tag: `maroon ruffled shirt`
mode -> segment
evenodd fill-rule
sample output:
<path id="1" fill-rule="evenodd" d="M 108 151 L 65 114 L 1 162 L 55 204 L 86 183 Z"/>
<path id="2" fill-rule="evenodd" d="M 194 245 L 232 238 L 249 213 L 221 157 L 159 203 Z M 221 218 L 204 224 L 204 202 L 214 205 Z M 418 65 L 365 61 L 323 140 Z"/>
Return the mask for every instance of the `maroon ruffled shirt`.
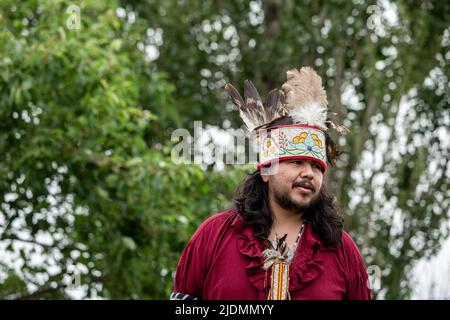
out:
<path id="1" fill-rule="evenodd" d="M 264 243 L 254 238 L 251 226 L 246 226 L 241 218 L 232 210 L 217 214 L 209 218 L 199 227 L 190 240 L 182 254 L 177 269 L 175 277 L 174 292 L 186 294 L 203 300 L 267 300 L 271 273 L 263 269 L 263 259 L 262 252 L 265 248 Z M 290 266 L 290 276 L 289 289 L 292 300 L 310 299 L 331 299 L 335 300 L 350 299 L 371 299 L 371 292 L 368 286 L 368 278 L 364 262 L 358 249 L 351 237 L 346 232 L 342 232 L 342 245 L 338 247 L 327 247 L 314 232 L 310 224 L 305 222 L 305 228 Z"/>

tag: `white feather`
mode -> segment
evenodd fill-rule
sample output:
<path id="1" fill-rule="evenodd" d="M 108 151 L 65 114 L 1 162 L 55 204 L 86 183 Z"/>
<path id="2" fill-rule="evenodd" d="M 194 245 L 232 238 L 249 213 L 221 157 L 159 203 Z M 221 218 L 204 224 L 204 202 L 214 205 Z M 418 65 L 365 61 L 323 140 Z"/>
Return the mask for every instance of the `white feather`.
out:
<path id="1" fill-rule="evenodd" d="M 290 114 L 293 119 L 295 123 L 299 123 L 306 124 L 319 127 L 323 130 L 327 129 L 326 123 L 327 119 L 327 108 L 323 106 L 316 102 L 314 102 L 309 104 L 296 107 L 291 110 Z"/>

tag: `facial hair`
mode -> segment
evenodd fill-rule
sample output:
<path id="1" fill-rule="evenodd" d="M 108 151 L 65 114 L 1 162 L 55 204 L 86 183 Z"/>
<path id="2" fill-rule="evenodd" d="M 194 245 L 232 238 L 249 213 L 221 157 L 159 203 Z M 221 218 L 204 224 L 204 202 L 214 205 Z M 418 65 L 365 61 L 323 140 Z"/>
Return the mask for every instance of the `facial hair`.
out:
<path id="1" fill-rule="evenodd" d="M 290 195 L 289 191 L 282 190 L 278 188 L 274 188 L 273 190 L 275 202 L 282 208 L 299 214 L 316 205 L 319 200 L 320 191 L 315 195 L 313 197 L 308 204 L 303 205 L 295 202 Z"/>

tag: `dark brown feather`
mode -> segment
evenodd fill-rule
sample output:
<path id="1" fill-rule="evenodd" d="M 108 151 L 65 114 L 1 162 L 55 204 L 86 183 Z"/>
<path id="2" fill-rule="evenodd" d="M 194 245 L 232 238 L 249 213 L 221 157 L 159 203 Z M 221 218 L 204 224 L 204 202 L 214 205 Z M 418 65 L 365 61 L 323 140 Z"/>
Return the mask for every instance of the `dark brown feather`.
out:
<path id="1" fill-rule="evenodd" d="M 338 149 L 337 145 L 335 143 L 327 132 L 324 132 L 326 140 L 326 152 L 328 161 L 332 167 L 335 167 L 336 161 L 338 157 L 342 154 L 342 151 Z"/>
<path id="2" fill-rule="evenodd" d="M 273 120 L 276 116 L 279 100 L 279 90 L 277 89 L 272 89 L 268 94 L 265 107 L 266 109 L 266 119 L 269 121 Z"/>
<path id="3" fill-rule="evenodd" d="M 244 80 L 244 95 L 245 101 L 247 108 L 252 114 L 254 119 L 259 123 L 265 123 L 265 114 L 263 105 L 260 96 L 252 82 L 248 80 Z"/>
<path id="4" fill-rule="evenodd" d="M 242 97 L 239 92 L 234 86 L 229 83 L 228 82 L 225 86 L 225 91 L 228 93 L 232 100 L 235 105 L 240 109 L 246 108 L 245 107 L 245 103 Z"/>

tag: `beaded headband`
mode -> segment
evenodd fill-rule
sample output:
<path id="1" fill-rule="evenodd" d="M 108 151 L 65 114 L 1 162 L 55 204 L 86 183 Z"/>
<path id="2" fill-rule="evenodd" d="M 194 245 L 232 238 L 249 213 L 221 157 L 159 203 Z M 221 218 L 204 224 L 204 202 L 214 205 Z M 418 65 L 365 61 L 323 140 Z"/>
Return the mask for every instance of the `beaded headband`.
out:
<path id="1" fill-rule="evenodd" d="M 258 142 L 259 163 L 257 167 L 260 169 L 274 162 L 292 159 L 303 159 L 315 161 L 321 166 L 324 173 L 327 167 L 327 160 L 333 167 L 336 157 L 341 153 L 326 132 L 329 126 L 341 133 L 349 130 L 344 127 L 336 124 L 328 119 L 328 114 L 326 93 L 322 85 L 321 79 L 315 71 L 308 67 L 304 67 L 299 70 L 295 69 L 287 71 L 287 81 L 282 85 L 281 90 L 275 89 L 269 92 L 265 106 L 262 102 L 259 94 L 253 84 L 247 79 L 244 83 L 244 100 L 234 86 L 228 83 L 225 87 L 233 102 L 238 108 L 242 119 L 250 132 L 256 135 Z M 291 124 L 276 125 L 279 121 Z"/>
<path id="2" fill-rule="evenodd" d="M 294 160 L 296 159 L 311 160 L 317 162 L 325 173 L 327 167 L 326 163 L 327 159 L 325 145 L 325 136 L 322 130 L 312 126 L 293 124 L 295 125 L 286 125 L 274 127 L 258 136 L 259 156 L 259 160 L 258 169 L 270 164 L 274 161 Z"/>

